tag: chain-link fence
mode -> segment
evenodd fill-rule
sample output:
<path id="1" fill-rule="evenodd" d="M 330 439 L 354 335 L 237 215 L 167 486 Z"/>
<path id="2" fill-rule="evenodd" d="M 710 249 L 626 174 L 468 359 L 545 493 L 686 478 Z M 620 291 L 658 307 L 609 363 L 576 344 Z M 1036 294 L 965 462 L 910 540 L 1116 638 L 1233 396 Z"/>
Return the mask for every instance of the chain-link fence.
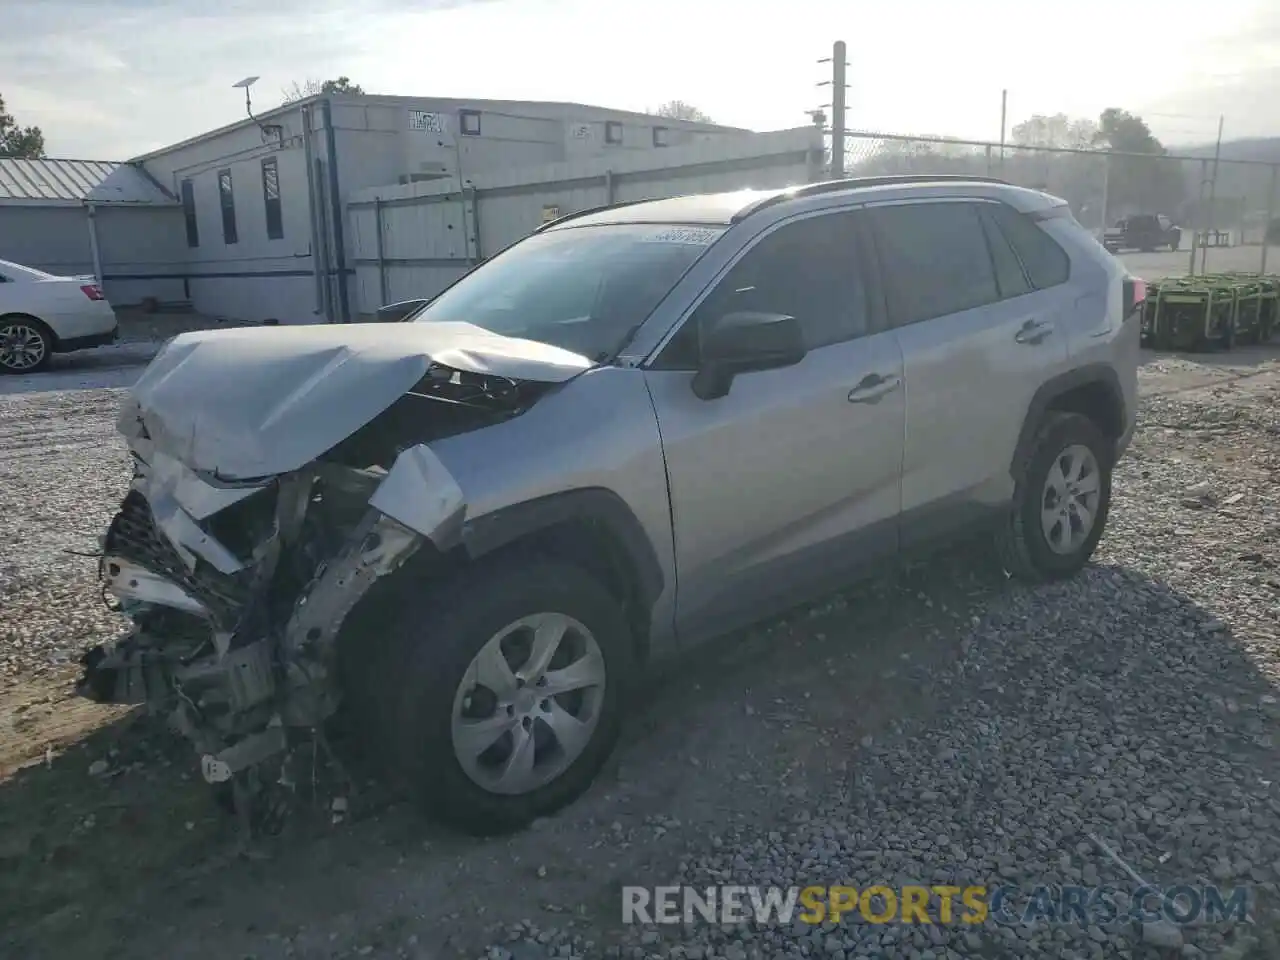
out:
<path id="1" fill-rule="evenodd" d="M 853 177 L 898 174 L 950 174 L 993 177 L 1053 194 L 1067 200 L 1078 222 L 1101 236 L 1105 228 L 1138 214 L 1160 215 L 1181 229 L 1142 239 L 1141 247 L 1121 252 L 1147 278 L 1224 271 L 1280 271 L 1280 188 L 1277 184 L 1278 165 L 1260 161 L 1214 160 L 1212 156 L 1140 155 L 1097 150 L 1020 146 L 942 138 L 903 136 L 854 131 L 845 133 L 844 175 Z"/>

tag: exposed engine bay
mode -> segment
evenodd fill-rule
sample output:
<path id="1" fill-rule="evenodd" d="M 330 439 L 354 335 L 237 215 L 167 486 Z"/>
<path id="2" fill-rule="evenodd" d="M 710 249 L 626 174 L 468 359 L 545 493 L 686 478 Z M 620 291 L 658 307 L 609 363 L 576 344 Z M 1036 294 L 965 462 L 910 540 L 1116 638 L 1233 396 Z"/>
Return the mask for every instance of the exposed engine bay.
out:
<path id="1" fill-rule="evenodd" d="M 387 406 L 344 438 L 315 441 L 326 449 L 303 465 L 269 475 L 245 478 L 194 465 L 196 444 L 157 403 L 173 373 L 200 355 L 184 335 L 167 347 L 127 400 L 118 422 L 135 463 L 131 486 L 102 540 L 99 568 L 104 591 L 132 621 L 132 631 L 111 647 L 94 647 L 82 659 L 81 695 L 100 702 L 142 704 L 163 715 L 195 747 L 206 782 L 230 785 L 241 813 L 272 803 L 298 779 L 290 764 L 302 745 L 308 758 L 341 699 L 337 640 L 353 611 L 375 583 L 427 552 L 437 563 L 449 563 L 466 515 L 464 495 L 429 446 L 432 441 L 497 424 L 519 415 L 555 384 L 446 366 L 419 355 L 424 373 Z M 331 346 L 331 335 L 313 355 L 316 369 L 332 376 L 335 355 L 360 359 L 359 352 Z M 262 424 L 272 424 L 297 403 L 297 388 L 276 407 L 257 411 Z M 208 419 L 203 431 L 230 430 L 227 420 Z"/>

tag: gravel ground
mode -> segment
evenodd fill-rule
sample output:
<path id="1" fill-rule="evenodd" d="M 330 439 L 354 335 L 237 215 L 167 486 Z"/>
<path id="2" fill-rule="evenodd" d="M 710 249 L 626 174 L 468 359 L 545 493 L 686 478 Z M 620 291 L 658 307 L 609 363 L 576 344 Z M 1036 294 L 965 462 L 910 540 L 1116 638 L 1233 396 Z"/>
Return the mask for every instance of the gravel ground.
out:
<path id="1" fill-rule="evenodd" d="M 0 738 L 9 737 L 11 757 L 54 743 L 58 756 L 0 783 L 0 952 L 17 956 L 192 957 L 637 957 L 741 960 L 772 957 L 1280 957 L 1274 898 L 1280 878 L 1280 759 L 1274 745 L 1280 658 L 1280 486 L 1280 362 L 1259 349 L 1224 357 L 1152 360 L 1143 371 L 1142 429 L 1116 476 L 1112 519 L 1095 564 L 1072 582 L 1034 589 L 1011 585 L 960 550 L 725 642 L 654 687 L 600 784 L 572 808 L 516 838 L 482 842 L 449 836 L 389 800 L 348 822 L 282 841 L 265 862 L 232 858 L 227 831 L 192 799 L 199 789 L 175 773 L 192 765 L 142 724 L 112 727 L 63 754 L 66 670 L 61 661 L 120 628 L 97 600 L 90 552 L 126 482 L 124 454 L 110 433 L 118 392 L 86 390 L 0 397 Z M 1151 884 L 1250 885 L 1255 923 L 1149 928 L 1144 936 L 1126 924 L 949 927 L 896 925 L 621 927 L 621 884 L 1020 884 L 1131 885 L 1088 837 L 1098 836 Z M 6 719 L 4 704 L 46 697 L 35 724 Z M 83 732 L 114 717 L 86 713 Z"/>

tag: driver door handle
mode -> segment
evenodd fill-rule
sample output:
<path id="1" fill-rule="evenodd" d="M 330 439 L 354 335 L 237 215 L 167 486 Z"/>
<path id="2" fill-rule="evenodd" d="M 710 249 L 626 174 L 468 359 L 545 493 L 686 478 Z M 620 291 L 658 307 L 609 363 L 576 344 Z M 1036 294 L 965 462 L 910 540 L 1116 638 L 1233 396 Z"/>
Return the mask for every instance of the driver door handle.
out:
<path id="1" fill-rule="evenodd" d="M 900 376 L 885 376 L 878 374 L 868 374 L 848 395 L 848 401 L 852 403 L 876 403 L 884 396 L 900 387 L 902 382 Z"/>
<path id="2" fill-rule="evenodd" d="M 1015 335 L 1015 341 L 1020 344 L 1031 345 L 1039 344 L 1054 332 L 1054 324 L 1050 321 L 1027 320 Z"/>

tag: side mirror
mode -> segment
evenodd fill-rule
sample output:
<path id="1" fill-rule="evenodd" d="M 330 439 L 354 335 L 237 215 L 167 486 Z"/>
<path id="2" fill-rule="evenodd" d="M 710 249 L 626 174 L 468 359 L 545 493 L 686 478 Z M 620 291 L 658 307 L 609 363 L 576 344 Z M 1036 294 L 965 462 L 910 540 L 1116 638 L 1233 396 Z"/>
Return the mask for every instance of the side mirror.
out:
<path id="1" fill-rule="evenodd" d="M 700 352 L 700 366 L 692 382 L 693 394 L 704 400 L 716 399 L 727 394 L 735 376 L 741 373 L 785 367 L 801 362 L 806 352 L 799 320 L 789 315 L 755 312 L 731 312 L 720 317 L 705 335 Z"/>
<path id="2" fill-rule="evenodd" d="M 379 308 L 375 315 L 375 322 L 386 323 L 402 322 L 410 315 L 425 306 L 429 301 L 425 299 L 413 299 L 386 305 Z"/>

